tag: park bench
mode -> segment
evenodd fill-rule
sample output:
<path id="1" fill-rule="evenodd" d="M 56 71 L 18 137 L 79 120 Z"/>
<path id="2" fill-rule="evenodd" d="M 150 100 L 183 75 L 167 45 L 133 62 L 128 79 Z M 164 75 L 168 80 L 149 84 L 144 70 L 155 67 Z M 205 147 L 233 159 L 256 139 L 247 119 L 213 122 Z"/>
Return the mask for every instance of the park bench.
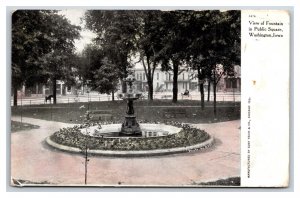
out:
<path id="1" fill-rule="evenodd" d="M 90 120 L 93 121 L 105 121 L 112 120 L 113 116 L 112 117 L 112 112 L 109 110 L 91 110 L 93 111 L 89 111 L 90 116 Z"/>
<path id="2" fill-rule="evenodd" d="M 186 109 L 182 108 L 169 108 L 167 109 L 166 109 L 163 111 L 165 119 L 166 118 L 182 118 L 187 116 Z"/>

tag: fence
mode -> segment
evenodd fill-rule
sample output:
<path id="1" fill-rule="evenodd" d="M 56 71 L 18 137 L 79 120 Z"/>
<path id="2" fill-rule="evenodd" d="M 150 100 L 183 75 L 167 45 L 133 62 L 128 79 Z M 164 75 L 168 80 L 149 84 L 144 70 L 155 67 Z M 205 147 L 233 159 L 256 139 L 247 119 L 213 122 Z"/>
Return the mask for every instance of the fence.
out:
<path id="1" fill-rule="evenodd" d="M 111 95 L 91 95 L 85 94 L 87 95 L 81 95 L 75 96 L 77 95 L 58 96 L 57 97 L 56 99 L 57 103 L 72 103 L 83 102 L 102 101 L 111 101 L 112 99 Z M 32 105 L 49 104 L 50 102 L 49 100 L 46 102 L 44 97 L 24 97 L 22 98 L 18 98 L 18 102 L 17 100 L 18 105 Z M 120 100 L 120 99 L 115 96 L 115 100 Z M 11 99 L 11 105 L 13 105 L 13 99 Z M 53 97 L 51 100 L 51 104 L 53 101 Z"/>
<path id="2" fill-rule="evenodd" d="M 224 101 L 222 102 L 229 101 L 236 102 L 241 101 L 241 96 L 240 92 L 217 92 L 216 96 L 216 100 L 219 101 Z M 178 95 L 178 100 L 200 100 L 200 93 L 198 92 L 192 92 L 194 93 L 190 93 L 189 96 L 182 95 L 181 93 L 179 94 Z M 173 98 L 173 94 L 171 92 L 169 93 L 164 93 L 154 94 L 154 99 L 171 99 Z M 213 93 L 212 91 L 210 94 L 210 101 L 213 101 L 214 98 Z M 207 92 L 204 93 L 205 99 L 206 101 L 207 99 Z"/>
<path id="3" fill-rule="evenodd" d="M 94 94 L 92 95 L 87 94 L 83 95 L 75 95 L 57 96 L 57 103 L 67 103 L 88 102 L 105 101 L 109 101 L 113 100 L 111 95 L 101 94 Z M 218 101 L 231 101 L 236 102 L 241 100 L 241 96 L 239 92 L 235 93 L 236 92 L 217 92 L 216 99 Z M 17 100 L 18 105 L 32 105 L 49 104 L 49 100 L 46 104 L 46 102 L 44 97 L 26 97 L 22 98 L 18 98 L 18 102 Z M 165 99 L 169 99 L 169 100 L 173 98 L 172 92 L 158 92 L 153 94 L 153 98 L 156 99 L 164 100 Z M 179 93 L 178 96 L 178 100 L 200 100 L 200 93 L 198 92 L 193 92 L 188 96 L 184 96 Z M 149 96 L 145 92 L 140 99 L 143 100 L 147 100 Z M 213 92 L 211 92 L 210 97 L 210 101 L 213 101 Z M 115 100 L 121 100 L 123 99 L 117 97 L 117 94 L 115 94 Z M 207 93 L 205 93 L 205 100 L 207 100 Z M 13 99 L 11 99 L 11 107 L 13 104 Z M 52 100 L 51 102 L 53 102 L 53 98 Z"/>

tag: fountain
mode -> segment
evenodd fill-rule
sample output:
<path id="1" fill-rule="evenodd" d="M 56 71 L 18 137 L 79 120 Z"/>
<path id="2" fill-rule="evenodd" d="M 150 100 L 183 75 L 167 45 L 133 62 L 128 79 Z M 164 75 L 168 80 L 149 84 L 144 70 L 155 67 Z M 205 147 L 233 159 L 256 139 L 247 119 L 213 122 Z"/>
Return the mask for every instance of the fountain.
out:
<path id="1" fill-rule="evenodd" d="M 119 94 L 119 97 L 126 101 L 127 101 L 127 111 L 125 116 L 125 120 L 122 124 L 122 127 L 120 132 L 119 133 L 120 136 L 141 136 L 142 134 L 139 124 L 136 120 L 136 117 L 134 112 L 133 101 L 139 99 L 139 97 L 142 95 L 139 93 L 134 92 L 132 87 L 134 80 L 135 82 L 135 77 L 134 77 L 132 68 L 129 68 L 128 72 L 128 76 L 126 78 L 122 79 L 128 84 L 129 88 L 127 92 L 128 93 L 123 93 Z"/>
<path id="2" fill-rule="evenodd" d="M 214 139 L 209 134 L 204 131 L 182 123 L 169 121 L 161 122 L 150 122 L 137 123 L 135 112 L 134 113 L 133 101 L 139 99 L 142 93 L 137 93 L 133 88 L 133 83 L 135 80 L 132 68 L 129 68 L 127 77 L 123 79 L 129 87 L 126 93 L 120 93 L 118 96 L 127 102 L 127 110 L 123 123 L 108 122 L 100 123 L 95 123 L 79 125 L 69 128 L 65 128 L 61 129 L 50 136 L 45 140 L 49 145 L 55 148 L 65 151 L 82 153 L 82 149 L 88 147 L 88 152 L 95 154 L 113 156 L 145 156 L 169 154 L 173 153 L 188 152 L 195 150 L 203 149 L 212 146 Z"/>

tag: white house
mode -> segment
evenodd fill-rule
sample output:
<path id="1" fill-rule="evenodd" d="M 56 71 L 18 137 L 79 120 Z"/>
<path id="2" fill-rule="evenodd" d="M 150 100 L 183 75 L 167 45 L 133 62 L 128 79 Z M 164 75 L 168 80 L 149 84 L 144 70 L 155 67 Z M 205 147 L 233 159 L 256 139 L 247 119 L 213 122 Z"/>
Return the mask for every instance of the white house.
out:
<path id="1" fill-rule="evenodd" d="M 153 82 L 153 91 L 156 92 L 169 91 L 171 92 L 173 88 L 173 72 L 171 71 L 165 72 L 167 71 L 161 71 L 160 67 L 157 67 L 154 73 Z M 197 73 L 197 71 L 193 70 L 183 70 L 178 76 L 178 93 L 186 91 L 184 90 L 195 91 L 199 91 Z M 229 76 L 223 75 L 220 80 L 217 87 L 217 91 L 224 91 L 222 92 L 231 91 L 240 92 L 241 79 L 240 72 L 240 66 L 236 65 L 234 68 L 234 76 Z M 138 91 L 144 92 L 148 90 L 147 80 L 144 68 L 139 65 L 135 66 L 135 76 L 136 80 L 135 85 Z M 207 80 L 204 84 L 204 89 L 207 90 L 208 86 Z M 212 82 L 211 85 L 212 86 Z"/>

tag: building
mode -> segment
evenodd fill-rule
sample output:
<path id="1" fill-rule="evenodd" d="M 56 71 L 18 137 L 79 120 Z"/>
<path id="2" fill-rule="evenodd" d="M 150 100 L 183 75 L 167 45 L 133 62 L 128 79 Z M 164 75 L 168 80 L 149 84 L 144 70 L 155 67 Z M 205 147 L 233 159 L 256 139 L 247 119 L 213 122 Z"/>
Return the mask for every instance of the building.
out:
<path id="1" fill-rule="evenodd" d="M 159 68 L 155 70 L 153 80 L 153 91 L 155 92 L 172 91 L 173 87 L 173 76 L 172 72 L 167 72 L 161 71 Z M 197 79 L 193 77 L 195 75 L 193 71 L 185 71 L 178 75 L 178 90 L 179 92 L 183 92 L 186 90 L 191 90 L 196 89 Z M 137 90 L 143 92 L 147 91 L 148 87 L 146 75 L 143 68 L 136 68 L 135 70 L 136 86 Z"/>
<path id="2" fill-rule="evenodd" d="M 241 70 L 240 66 L 236 65 L 234 68 L 234 75 L 230 76 L 223 75 L 220 80 L 217 86 L 217 91 L 226 92 L 241 92 L 241 78 L 240 74 Z M 159 67 L 154 71 L 153 86 L 153 92 L 172 92 L 173 86 L 173 75 L 172 71 L 162 71 Z M 189 90 L 191 92 L 195 91 L 199 92 L 198 80 L 197 75 L 197 71 L 193 70 L 182 70 L 178 76 L 178 93 L 182 93 L 186 90 Z M 18 96 L 21 94 L 26 97 L 43 97 L 52 94 L 52 85 L 37 84 L 32 87 L 27 87 L 23 86 L 22 90 L 19 91 Z M 58 96 L 83 94 L 90 89 L 86 86 L 81 86 L 77 87 L 73 86 L 67 86 L 64 81 L 57 80 L 57 88 L 56 92 Z M 135 75 L 136 81 L 134 85 L 138 91 L 143 92 L 148 92 L 148 87 L 146 75 L 144 69 L 140 64 L 135 67 Z M 207 80 L 204 83 L 204 90 L 207 92 L 209 84 Z M 210 83 L 211 91 L 213 90 L 212 83 Z M 121 90 L 121 88 L 118 89 Z"/>
<path id="3" fill-rule="evenodd" d="M 53 91 L 52 90 L 52 85 L 51 83 L 47 84 L 36 83 L 35 86 L 29 87 L 23 86 L 22 89 L 18 90 L 18 97 L 28 97 L 42 97 L 50 95 L 52 95 Z M 84 94 L 88 89 L 88 87 L 86 86 L 80 86 L 78 87 L 74 86 L 70 86 L 66 85 L 64 81 L 58 80 L 57 79 L 56 92 L 57 96 L 72 95 Z"/>
<path id="4" fill-rule="evenodd" d="M 173 75 L 172 71 L 161 71 L 160 68 L 157 68 L 154 73 L 153 82 L 153 92 L 172 92 L 173 86 Z M 234 68 L 234 76 L 229 76 L 223 75 L 220 80 L 217 86 L 217 91 L 230 92 L 234 91 L 235 92 L 240 92 L 241 88 L 240 66 L 236 65 Z M 183 70 L 178 76 L 178 92 L 182 94 L 185 90 L 194 91 L 199 91 L 198 80 L 197 75 L 197 71 L 193 70 Z M 135 67 L 135 76 L 136 80 L 135 85 L 137 90 L 141 92 L 146 92 L 148 89 L 147 78 L 144 69 L 141 67 Z M 204 83 L 204 89 L 207 90 L 208 88 L 208 83 L 207 79 Z M 213 90 L 212 83 L 211 84 L 211 90 Z"/>

